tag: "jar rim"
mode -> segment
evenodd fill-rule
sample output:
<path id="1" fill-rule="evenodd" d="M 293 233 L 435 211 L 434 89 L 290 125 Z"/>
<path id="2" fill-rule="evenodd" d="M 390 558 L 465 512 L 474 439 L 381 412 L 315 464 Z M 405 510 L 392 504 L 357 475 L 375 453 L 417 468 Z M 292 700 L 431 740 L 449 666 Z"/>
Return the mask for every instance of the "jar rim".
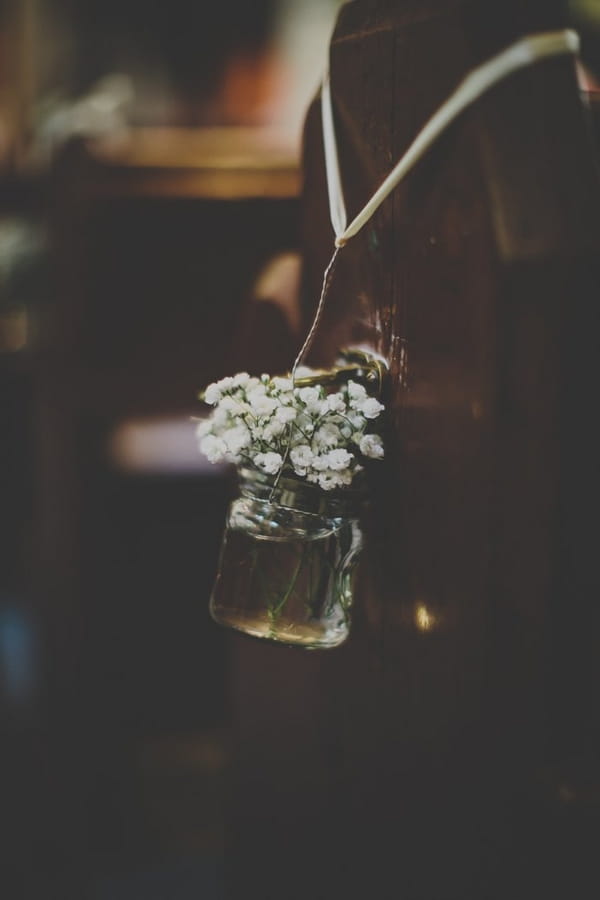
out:
<path id="1" fill-rule="evenodd" d="M 366 502 L 366 493 L 364 488 L 348 487 L 326 491 L 318 485 L 307 482 L 299 476 L 283 475 L 278 479 L 252 467 L 238 468 L 238 481 L 241 494 L 262 500 L 266 500 L 284 507 L 332 517 L 343 516 L 358 516 Z"/>

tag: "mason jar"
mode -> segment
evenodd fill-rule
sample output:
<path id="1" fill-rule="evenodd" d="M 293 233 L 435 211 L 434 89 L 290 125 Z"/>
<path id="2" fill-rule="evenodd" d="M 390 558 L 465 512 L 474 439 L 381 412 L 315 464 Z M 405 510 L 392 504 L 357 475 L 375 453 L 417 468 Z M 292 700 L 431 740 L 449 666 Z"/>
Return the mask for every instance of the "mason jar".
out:
<path id="1" fill-rule="evenodd" d="M 228 510 L 218 570 L 210 602 L 210 611 L 214 621 L 252 636 L 310 649 L 336 647 L 349 635 L 355 571 L 362 544 L 359 516 L 363 493 L 355 488 L 326 491 L 299 478 L 287 476 L 278 480 L 252 469 L 240 469 L 239 474 L 240 496 L 232 502 Z"/>

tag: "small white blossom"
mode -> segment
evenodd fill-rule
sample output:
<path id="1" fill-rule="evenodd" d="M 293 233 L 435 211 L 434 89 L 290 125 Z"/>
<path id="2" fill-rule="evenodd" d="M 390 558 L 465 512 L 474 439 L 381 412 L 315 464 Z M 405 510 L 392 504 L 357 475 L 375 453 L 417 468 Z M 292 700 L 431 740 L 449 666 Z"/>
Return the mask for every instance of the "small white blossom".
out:
<path id="1" fill-rule="evenodd" d="M 213 430 L 219 430 L 223 428 L 229 427 L 230 421 L 230 417 L 226 410 L 222 408 L 221 403 L 219 403 L 215 409 L 212 415 Z"/>
<path id="2" fill-rule="evenodd" d="M 309 411 L 316 411 L 320 412 L 321 408 L 320 391 L 314 387 L 306 387 L 302 388 L 296 389 L 296 395 L 306 406 Z"/>
<path id="3" fill-rule="evenodd" d="M 346 409 L 346 404 L 343 395 L 340 393 L 334 393 L 327 396 L 325 403 L 328 411 L 340 413 L 345 413 Z"/>
<path id="4" fill-rule="evenodd" d="M 313 441 L 317 447 L 322 448 L 334 447 L 339 443 L 341 435 L 340 429 L 335 425 L 331 423 L 326 423 L 318 428 L 314 434 Z"/>
<path id="5" fill-rule="evenodd" d="M 298 431 L 308 436 L 314 435 L 315 427 L 311 417 L 304 410 L 297 413 L 294 423 L 296 426 Z"/>
<path id="6" fill-rule="evenodd" d="M 281 467 L 283 460 L 281 454 L 274 452 L 268 452 L 266 453 L 259 453 L 254 457 L 254 461 L 262 470 L 268 474 L 276 474 Z"/>
<path id="7" fill-rule="evenodd" d="M 368 419 L 372 419 L 377 418 L 380 413 L 384 408 L 383 404 L 382 404 L 374 398 L 369 397 L 360 404 L 359 408 L 363 415 Z"/>
<path id="8" fill-rule="evenodd" d="M 357 412 L 351 412 L 347 417 L 348 422 L 351 424 L 354 429 L 358 431 L 363 429 L 366 424 L 366 418 L 361 413 Z"/>
<path id="9" fill-rule="evenodd" d="M 292 449 L 290 452 L 290 459 L 296 471 L 300 469 L 306 470 L 311 466 L 314 456 L 312 449 L 306 444 L 300 444 Z"/>
<path id="10" fill-rule="evenodd" d="M 344 449 L 340 448 L 331 450 L 327 453 L 325 458 L 329 468 L 335 471 L 340 471 L 346 469 L 351 463 L 353 459 L 353 455 Z"/>
<path id="11" fill-rule="evenodd" d="M 319 455 L 315 454 L 312 461 L 311 466 L 315 471 L 319 472 L 323 471 L 328 468 L 327 458 L 323 455 Z"/>
<path id="12" fill-rule="evenodd" d="M 345 473 L 332 470 L 325 470 L 318 475 L 318 485 L 325 490 L 331 490 L 351 483 L 352 477 L 350 473 Z"/>
<path id="13" fill-rule="evenodd" d="M 207 386 L 204 392 L 204 400 L 208 405 L 213 405 L 217 404 L 220 400 L 222 395 L 221 390 L 217 383 L 212 383 Z"/>
<path id="14" fill-rule="evenodd" d="M 331 490 L 338 486 L 338 478 L 337 473 L 325 470 L 319 474 L 318 479 L 318 483 L 321 488 L 325 490 Z"/>
<path id="15" fill-rule="evenodd" d="M 234 386 L 234 377 L 226 376 L 218 381 L 217 385 L 221 392 L 224 393 L 230 391 Z"/>
<path id="16" fill-rule="evenodd" d="M 250 422 L 249 426 L 252 442 L 257 444 L 262 442 L 264 438 L 264 433 L 265 425 L 260 422 Z"/>
<path id="17" fill-rule="evenodd" d="M 357 447 L 364 458 L 381 459 L 383 455 L 383 443 L 380 436 L 369 432 L 369 420 L 377 419 L 384 406 L 369 395 L 362 385 L 352 381 L 329 394 L 323 385 L 294 388 L 291 376 L 271 378 L 265 374 L 258 378 L 242 372 L 209 385 L 204 394 L 206 402 L 214 407 L 212 414 L 197 425 L 196 433 L 200 449 L 212 463 L 226 460 L 239 464 L 244 460 L 269 475 L 276 475 L 282 468 L 328 491 L 349 485 L 362 468 L 350 448 Z M 297 375 L 312 374 L 310 369 L 297 370 Z"/>
<path id="18" fill-rule="evenodd" d="M 240 424 L 224 432 L 222 438 L 229 452 L 233 456 L 239 456 L 240 452 L 250 444 L 251 438 L 249 429 L 245 425 Z"/>
<path id="19" fill-rule="evenodd" d="M 383 444 L 380 436 L 375 434 L 364 434 L 360 440 L 359 447 L 361 453 L 366 457 L 377 459 L 383 458 L 384 454 Z"/>
<path id="20" fill-rule="evenodd" d="M 292 378 L 277 376 L 272 379 L 273 387 L 283 393 L 288 393 L 292 391 L 293 385 Z"/>
<path id="21" fill-rule="evenodd" d="M 285 423 L 280 421 L 276 418 L 274 418 L 264 427 L 263 434 L 263 438 L 269 443 L 272 439 L 281 435 L 285 429 Z"/>
<path id="22" fill-rule="evenodd" d="M 357 402 L 361 402 L 366 399 L 367 395 L 366 389 L 361 385 L 349 379 L 347 386 L 347 390 L 350 401 L 350 406 L 355 407 Z"/>
<path id="23" fill-rule="evenodd" d="M 247 397 L 253 412 L 257 415 L 262 416 L 269 416 L 273 413 L 277 406 L 277 401 L 273 398 L 269 397 L 265 394 L 260 392 L 258 388 L 248 393 Z"/>
<path id="24" fill-rule="evenodd" d="M 213 422 L 210 418 L 206 418 L 199 422 L 196 428 L 196 436 L 198 440 L 200 440 L 207 435 L 210 434 L 213 426 Z"/>
<path id="25" fill-rule="evenodd" d="M 234 417 L 241 416 L 250 411 L 250 405 L 231 396 L 226 396 L 221 399 L 220 404 L 221 409 L 225 411 Z"/>
<path id="26" fill-rule="evenodd" d="M 296 410 L 288 406 L 279 406 L 275 412 L 275 416 L 277 420 L 285 424 L 286 424 L 292 421 L 296 418 L 297 414 Z"/>
<path id="27" fill-rule="evenodd" d="M 207 458 L 212 463 L 220 462 L 226 458 L 228 450 L 226 443 L 222 438 L 209 434 L 204 437 L 200 443 L 200 450 Z"/>

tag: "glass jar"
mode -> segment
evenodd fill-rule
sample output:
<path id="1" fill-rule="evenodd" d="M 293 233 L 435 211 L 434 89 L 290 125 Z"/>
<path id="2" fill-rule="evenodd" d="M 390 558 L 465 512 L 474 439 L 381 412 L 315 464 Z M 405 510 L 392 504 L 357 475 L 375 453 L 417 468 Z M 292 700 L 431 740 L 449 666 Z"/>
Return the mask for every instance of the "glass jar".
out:
<path id="1" fill-rule="evenodd" d="M 335 647 L 343 642 L 349 634 L 355 567 L 363 543 L 358 517 L 362 496 L 361 492 L 350 488 L 328 492 L 294 477 L 281 477 L 274 488 L 274 479 L 255 470 L 240 470 L 240 497 L 229 506 L 218 571 L 210 602 L 210 612 L 216 622 L 254 636 L 310 649 Z"/>

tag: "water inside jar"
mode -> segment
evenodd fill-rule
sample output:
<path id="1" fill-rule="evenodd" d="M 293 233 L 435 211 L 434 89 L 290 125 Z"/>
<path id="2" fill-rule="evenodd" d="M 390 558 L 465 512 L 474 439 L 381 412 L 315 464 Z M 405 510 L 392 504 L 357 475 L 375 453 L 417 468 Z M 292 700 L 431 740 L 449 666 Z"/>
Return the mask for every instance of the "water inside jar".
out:
<path id="1" fill-rule="evenodd" d="M 228 526 L 224 539 L 218 575 L 211 600 L 211 613 L 217 621 L 256 637 L 272 639 L 309 648 L 337 646 L 348 636 L 354 562 L 360 542 L 360 535 L 355 523 L 345 522 L 338 527 L 321 527 L 310 532 L 294 531 L 285 526 L 283 535 L 275 529 L 275 534 L 264 533 L 258 528 L 249 529 Z"/>

